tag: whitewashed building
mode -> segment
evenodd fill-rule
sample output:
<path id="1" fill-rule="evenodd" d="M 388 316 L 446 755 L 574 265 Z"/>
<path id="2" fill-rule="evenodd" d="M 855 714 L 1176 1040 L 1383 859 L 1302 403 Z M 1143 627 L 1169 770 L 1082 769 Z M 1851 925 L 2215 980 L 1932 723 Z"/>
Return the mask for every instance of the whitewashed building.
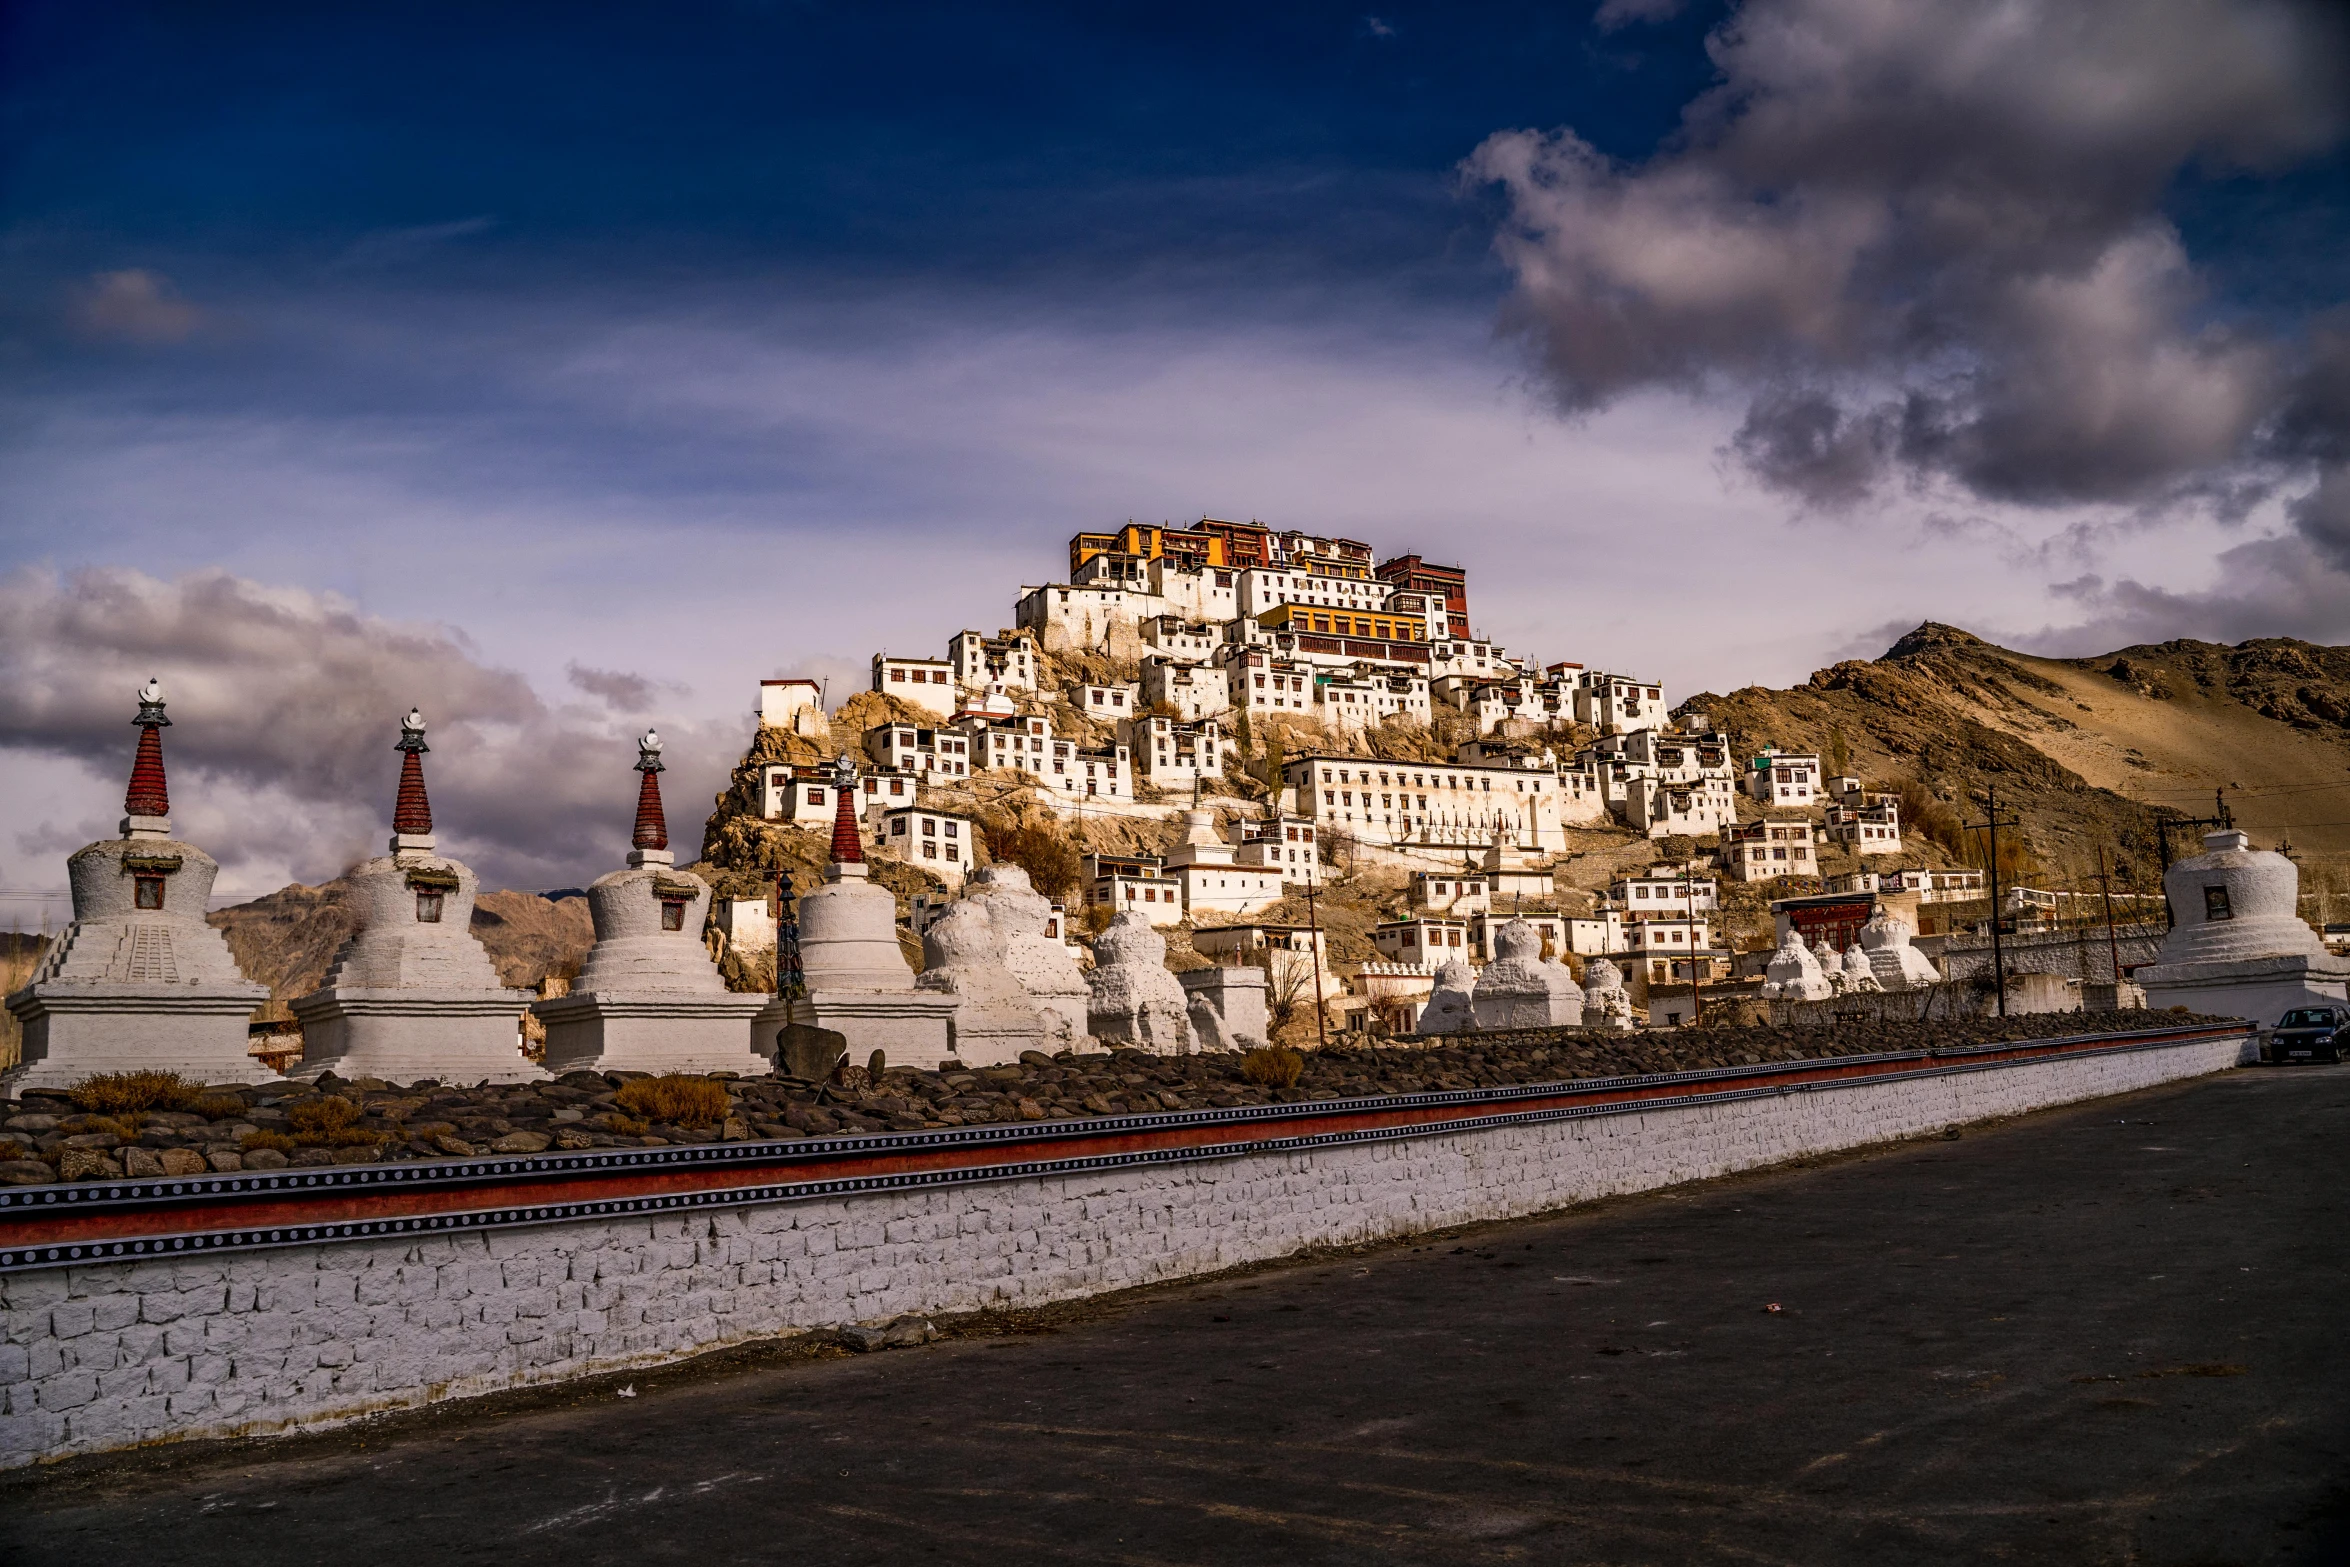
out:
<path id="1" fill-rule="evenodd" d="M 779 728 L 798 735 L 820 738 L 828 733 L 829 725 L 825 712 L 821 687 L 817 681 L 800 678 L 761 679 L 759 716 L 762 725 Z"/>
<path id="2" fill-rule="evenodd" d="M 1894 854 L 1902 851 L 1898 806 L 1889 799 L 1885 803 L 1858 806 L 1830 805 L 1825 814 L 1824 834 L 1828 841 L 1842 845 L 1859 855 Z"/>
<path id="3" fill-rule="evenodd" d="M 1624 920 L 1620 909 L 1602 908 L 1589 917 L 1569 917 L 1565 920 L 1567 951 L 1582 956 L 1599 956 L 1616 954 L 1624 950 Z"/>
<path id="4" fill-rule="evenodd" d="M 1318 717 L 1331 730 L 1344 733 L 1377 727 L 1392 717 L 1427 725 L 1431 718 L 1428 681 L 1418 674 L 1386 672 L 1366 664 L 1357 664 L 1350 672 L 1318 674 L 1314 682 Z"/>
<path id="5" fill-rule="evenodd" d="M 1733 825 L 1722 830 L 1719 857 L 1725 872 L 1733 881 L 1756 882 L 1791 876 L 1811 877 L 1818 874 L 1813 827 L 1808 821 L 1771 819 Z"/>
<path id="6" fill-rule="evenodd" d="M 1753 798 L 1773 808 L 1809 809 L 1819 803 L 1823 793 L 1821 760 L 1817 754 L 1787 752 L 1767 746 L 1747 764 L 1746 791 Z"/>
<path id="7" fill-rule="evenodd" d="M 1179 882 L 1185 913 L 1195 919 L 1204 914 L 1246 916 L 1278 902 L 1283 897 L 1283 876 L 1277 869 L 1238 865 L 1235 847 L 1217 835 L 1213 810 L 1195 809 L 1185 812 L 1186 836 L 1165 855 L 1165 871 Z"/>
<path id="8" fill-rule="evenodd" d="M 969 742 L 972 769 L 1025 772 L 1040 779 L 1046 779 L 1053 754 L 1053 733 L 1050 720 L 1041 716 L 1016 716 L 1006 717 L 966 713 L 957 725 L 958 732 Z"/>
<path id="9" fill-rule="evenodd" d="M 1226 741 L 1221 727 L 1214 719 L 1187 724 L 1161 715 L 1130 720 L 1121 731 L 1139 776 L 1161 790 L 1187 791 L 1222 779 Z"/>
<path id="10" fill-rule="evenodd" d="M 1564 846 L 1566 825 L 1605 821 L 1605 810 L 1595 802 L 1571 803 L 1557 775 L 1548 772 L 1452 763 L 1409 763 L 1317 754 L 1290 759 L 1284 766 L 1284 782 L 1293 792 L 1296 810 L 1320 826 L 1325 839 L 1338 830 L 1372 845 L 1485 849 L 1500 833 L 1530 851 L 1554 852 Z"/>
<path id="11" fill-rule="evenodd" d="M 877 767 L 887 773 L 929 777 L 944 780 L 969 778 L 973 766 L 970 739 L 957 731 L 901 724 L 876 726 L 865 735 L 865 750 Z"/>
<path id="12" fill-rule="evenodd" d="M 1408 889 L 1410 905 L 1434 915 L 1462 916 L 1492 911 L 1491 885 L 1482 873 L 1469 871 L 1422 871 L 1412 873 Z"/>
<path id="13" fill-rule="evenodd" d="M 1465 920 L 1432 916 L 1380 922 L 1369 936 L 1373 947 L 1387 962 L 1419 965 L 1431 971 L 1442 963 L 1469 955 L 1469 922 Z"/>
<path id="14" fill-rule="evenodd" d="M 878 653 L 872 659 L 871 688 L 934 712 L 943 719 L 951 718 L 962 704 L 952 665 L 945 659 L 912 658 Z"/>
<path id="15" fill-rule="evenodd" d="M 1140 624 L 1140 637 L 1148 656 L 1161 656 L 1184 664 L 1200 664 L 1208 661 L 1226 641 L 1223 626 L 1218 623 L 1187 620 L 1177 614 L 1150 618 Z"/>
<path id="16" fill-rule="evenodd" d="M 1683 785 L 1648 776 L 1636 776 L 1627 781 L 1623 813 L 1626 824 L 1654 839 L 1674 835 L 1698 836 L 1717 835 L 1736 821 L 1736 799 L 1733 785 L 1728 778 L 1701 778 Z"/>
<path id="17" fill-rule="evenodd" d="M 1195 722 L 1227 712 L 1231 705 L 1229 678 L 1225 669 L 1184 663 L 1160 654 L 1142 659 L 1140 695 L 1144 708 L 1169 708 L 1180 721 Z"/>
<path id="18" fill-rule="evenodd" d="M 767 820 L 783 822 L 809 830 L 829 831 L 834 820 L 836 782 L 830 765 L 802 766 L 771 764 L 764 769 L 762 814 Z M 869 830 L 878 830 L 882 812 L 919 803 L 921 775 L 918 771 L 869 769 L 858 776 L 859 818 Z"/>
<path id="19" fill-rule="evenodd" d="M 1008 691 L 1036 692 L 1038 688 L 1037 650 L 1032 635 L 1015 631 L 991 638 L 968 628 L 955 634 L 948 642 L 948 662 L 954 677 L 963 690 L 983 690 L 998 682 Z"/>
<path id="20" fill-rule="evenodd" d="M 1142 709 L 1143 703 L 1138 684 L 1085 684 L 1078 688 L 1078 708 L 1085 716 L 1113 724 L 1123 723 L 1133 718 Z"/>
<path id="21" fill-rule="evenodd" d="M 976 864 L 975 847 L 978 824 L 967 816 L 920 807 L 908 807 L 885 811 L 877 844 L 924 870 L 939 875 L 951 889 L 959 887 Z"/>
<path id="22" fill-rule="evenodd" d="M 1661 685 L 1595 670 L 1585 670 L 1576 675 L 1573 688 L 1574 720 L 1604 735 L 1665 727 L 1667 716 Z"/>
<path id="23" fill-rule="evenodd" d="M 1278 871 L 1286 884 L 1316 884 L 1319 880 L 1316 829 L 1313 820 L 1279 813 L 1265 820 L 1236 820 L 1227 831 L 1238 865 L 1268 868 Z"/>
<path id="24" fill-rule="evenodd" d="M 1153 926 L 1173 926 L 1185 919 L 1181 881 L 1167 870 L 1162 857 L 1089 854 L 1081 858 L 1081 877 L 1089 904 L 1123 912 L 1140 912 Z"/>
<path id="25" fill-rule="evenodd" d="M 1301 717 L 1316 716 L 1312 669 L 1293 660 L 1279 657 L 1264 648 L 1251 646 L 1226 648 L 1224 658 L 1229 710 L 1256 715 L 1288 714 Z"/>
<path id="26" fill-rule="evenodd" d="M 1653 913 L 1675 914 L 1708 913 L 1718 910 L 1718 881 L 1708 877 L 1650 874 L 1620 877 L 1608 887 L 1609 900 L 1635 918 L 1647 917 Z"/>

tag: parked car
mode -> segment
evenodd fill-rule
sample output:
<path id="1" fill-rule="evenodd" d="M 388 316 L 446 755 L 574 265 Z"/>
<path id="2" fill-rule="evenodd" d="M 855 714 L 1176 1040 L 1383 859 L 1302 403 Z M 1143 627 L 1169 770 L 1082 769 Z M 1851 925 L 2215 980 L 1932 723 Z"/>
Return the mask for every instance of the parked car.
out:
<path id="1" fill-rule="evenodd" d="M 2306 1062 L 2339 1062 L 2350 1048 L 2350 1009 L 2338 1006 L 2300 1007 L 2287 1012 L 2271 1032 L 2268 1059 L 2275 1064 Z"/>

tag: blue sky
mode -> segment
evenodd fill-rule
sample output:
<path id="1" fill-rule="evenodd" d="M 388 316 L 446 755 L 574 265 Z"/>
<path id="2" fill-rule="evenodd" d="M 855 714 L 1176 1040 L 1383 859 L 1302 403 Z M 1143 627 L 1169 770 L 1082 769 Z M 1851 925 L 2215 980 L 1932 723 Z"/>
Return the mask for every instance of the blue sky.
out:
<path id="1" fill-rule="evenodd" d="M 380 832 L 374 730 L 435 689 L 500 693 L 447 713 L 445 834 L 497 881 L 546 886 L 595 874 L 622 846 L 627 813 L 576 777 L 609 744 L 627 794 L 625 731 L 655 717 L 678 738 L 672 815 L 696 823 L 763 675 L 810 671 L 853 682 L 869 653 L 1008 622 L 1018 585 L 1051 578 L 1069 532 L 1127 518 L 1247 515 L 1463 560 L 1481 629 L 1540 656 L 1623 666 L 1687 690 L 1790 681 L 1930 617 L 2061 652 L 2171 635 L 2350 634 L 2350 497 L 2336 313 L 2345 305 L 2342 34 L 2327 9 L 2251 0 L 1900 8 L 1879 0 L 1613 1 L 1607 6 L 311 6 L 17 4 L 0 24 L 0 561 L 22 630 L 1 650 L 0 777 L 39 820 L 0 845 L 0 886 L 55 884 L 57 853 L 110 824 L 129 670 L 183 675 L 184 825 L 213 833 L 233 886 L 328 874 Z M 227 603 L 253 633 L 237 650 L 110 623 L 94 607 L 133 603 L 157 626 Z M 506 820 L 511 795 L 551 802 L 532 822 Z M 295 741 L 255 741 L 256 707 Z"/>

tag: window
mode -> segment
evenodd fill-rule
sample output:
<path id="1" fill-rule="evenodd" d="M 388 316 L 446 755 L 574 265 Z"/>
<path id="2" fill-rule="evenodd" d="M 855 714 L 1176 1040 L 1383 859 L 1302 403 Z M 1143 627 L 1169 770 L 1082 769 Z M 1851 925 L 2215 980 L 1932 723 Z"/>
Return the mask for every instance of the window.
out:
<path id="1" fill-rule="evenodd" d="M 161 910 L 164 906 L 164 878 L 160 875 L 137 875 L 134 879 L 134 907 L 143 910 Z"/>
<path id="2" fill-rule="evenodd" d="M 416 894 L 416 916 L 419 923 L 439 923 L 442 917 L 443 893 L 433 890 L 419 890 Z"/>
<path id="3" fill-rule="evenodd" d="M 661 902 L 661 929 L 665 931 L 682 931 L 686 906 L 685 900 L 663 898 Z"/>
<path id="4" fill-rule="evenodd" d="M 2205 915 L 2207 921 L 2232 920 L 2232 909 L 2229 890 L 2225 885 L 2212 885 L 2204 887 Z"/>
<path id="5" fill-rule="evenodd" d="M 827 797 L 825 789 L 812 788 L 807 791 L 807 804 L 811 806 L 824 806 L 827 802 Z"/>

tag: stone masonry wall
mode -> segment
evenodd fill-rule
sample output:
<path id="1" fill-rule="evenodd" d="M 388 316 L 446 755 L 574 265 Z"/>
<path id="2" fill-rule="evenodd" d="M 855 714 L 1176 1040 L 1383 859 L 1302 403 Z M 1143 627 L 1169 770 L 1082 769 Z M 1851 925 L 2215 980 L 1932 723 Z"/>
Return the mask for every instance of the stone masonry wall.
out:
<path id="1" fill-rule="evenodd" d="M 2222 1070 L 2235 1062 L 2239 1042 L 2231 1038 L 1897 1081 L 1264 1156 L 720 1211 L 672 1219 L 616 1219 L 430 1239 L 349 1242 L 226 1258 L 97 1265 L 0 1276 L 1 1466 L 159 1441 L 275 1432 L 466 1395 L 667 1361 L 729 1343 L 905 1314 L 1033 1304 L 1194 1275 L 1319 1244 L 1360 1242 L 1545 1210 Z"/>

